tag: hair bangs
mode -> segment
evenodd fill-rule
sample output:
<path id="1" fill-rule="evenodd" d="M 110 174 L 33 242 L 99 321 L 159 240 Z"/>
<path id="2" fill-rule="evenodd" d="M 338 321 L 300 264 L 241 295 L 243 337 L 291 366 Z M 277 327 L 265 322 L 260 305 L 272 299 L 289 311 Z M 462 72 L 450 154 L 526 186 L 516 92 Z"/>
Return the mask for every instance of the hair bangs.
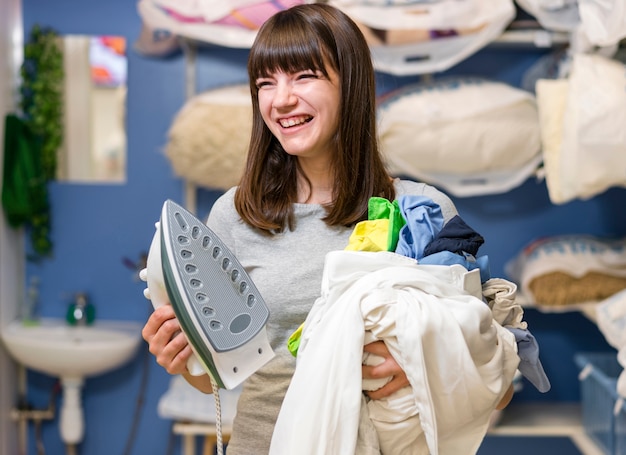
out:
<path id="1" fill-rule="evenodd" d="M 321 71 L 324 75 L 328 76 L 325 65 L 326 61 L 334 63 L 334 59 L 330 58 L 320 39 L 311 39 L 311 36 L 316 36 L 315 31 L 302 27 L 302 24 L 292 24 L 288 21 L 276 21 L 273 27 L 266 28 L 265 33 L 260 33 L 249 57 L 249 65 L 248 70 L 251 82 L 259 78 L 268 76 L 275 72 L 292 73 L 307 70 Z"/>

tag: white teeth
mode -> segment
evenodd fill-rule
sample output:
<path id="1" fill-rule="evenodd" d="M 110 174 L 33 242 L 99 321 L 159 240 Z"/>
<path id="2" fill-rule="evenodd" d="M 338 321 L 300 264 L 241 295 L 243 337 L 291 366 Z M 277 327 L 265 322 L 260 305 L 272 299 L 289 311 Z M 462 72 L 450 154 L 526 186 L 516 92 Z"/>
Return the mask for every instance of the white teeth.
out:
<path id="1" fill-rule="evenodd" d="M 292 118 L 285 120 L 280 120 L 280 122 L 281 126 L 286 128 L 298 125 L 305 123 L 305 122 L 309 119 L 305 117 L 302 117 L 298 118 Z"/>

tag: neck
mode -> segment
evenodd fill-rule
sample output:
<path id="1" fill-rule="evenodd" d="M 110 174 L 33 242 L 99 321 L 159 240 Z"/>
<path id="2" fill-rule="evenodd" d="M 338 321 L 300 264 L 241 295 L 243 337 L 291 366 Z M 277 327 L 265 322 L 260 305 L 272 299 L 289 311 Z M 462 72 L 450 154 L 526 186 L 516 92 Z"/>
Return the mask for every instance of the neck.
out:
<path id="1" fill-rule="evenodd" d="M 311 188 L 310 191 L 307 187 L 306 189 L 298 191 L 298 203 L 311 204 L 318 204 L 322 205 L 332 202 L 332 189 L 321 189 Z"/>
<path id="2" fill-rule="evenodd" d="M 332 202 L 333 194 L 333 182 L 328 167 L 312 169 L 310 168 L 304 170 L 301 165 L 301 173 L 298 178 L 298 202 L 310 204 L 326 204 Z"/>

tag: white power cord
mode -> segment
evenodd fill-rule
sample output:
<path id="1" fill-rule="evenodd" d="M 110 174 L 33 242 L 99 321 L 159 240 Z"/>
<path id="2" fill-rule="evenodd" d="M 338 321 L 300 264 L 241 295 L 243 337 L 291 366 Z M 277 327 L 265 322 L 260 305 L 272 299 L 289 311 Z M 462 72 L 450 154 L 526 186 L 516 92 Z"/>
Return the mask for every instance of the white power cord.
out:
<path id="1" fill-rule="evenodd" d="M 223 446 L 222 430 L 221 413 L 221 407 L 219 391 L 219 387 L 213 377 L 209 373 L 208 375 L 212 386 L 215 404 L 216 416 L 216 425 L 217 447 L 217 455 L 224 455 Z"/>

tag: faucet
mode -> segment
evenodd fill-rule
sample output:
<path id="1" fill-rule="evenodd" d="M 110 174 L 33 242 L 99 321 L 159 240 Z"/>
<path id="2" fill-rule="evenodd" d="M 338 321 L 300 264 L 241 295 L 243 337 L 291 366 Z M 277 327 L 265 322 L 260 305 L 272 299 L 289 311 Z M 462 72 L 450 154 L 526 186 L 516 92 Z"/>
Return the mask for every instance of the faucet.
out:
<path id="1" fill-rule="evenodd" d="M 86 325 L 86 321 L 87 317 L 86 313 L 87 301 L 85 294 L 80 293 L 76 295 L 76 300 L 73 311 L 73 317 L 77 325 Z"/>
<path id="2" fill-rule="evenodd" d="M 74 301 L 68 308 L 67 319 L 68 323 L 72 325 L 85 326 L 92 323 L 95 315 L 95 309 L 88 301 L 87 295 L 84 293 L 77 293 Z"/>

